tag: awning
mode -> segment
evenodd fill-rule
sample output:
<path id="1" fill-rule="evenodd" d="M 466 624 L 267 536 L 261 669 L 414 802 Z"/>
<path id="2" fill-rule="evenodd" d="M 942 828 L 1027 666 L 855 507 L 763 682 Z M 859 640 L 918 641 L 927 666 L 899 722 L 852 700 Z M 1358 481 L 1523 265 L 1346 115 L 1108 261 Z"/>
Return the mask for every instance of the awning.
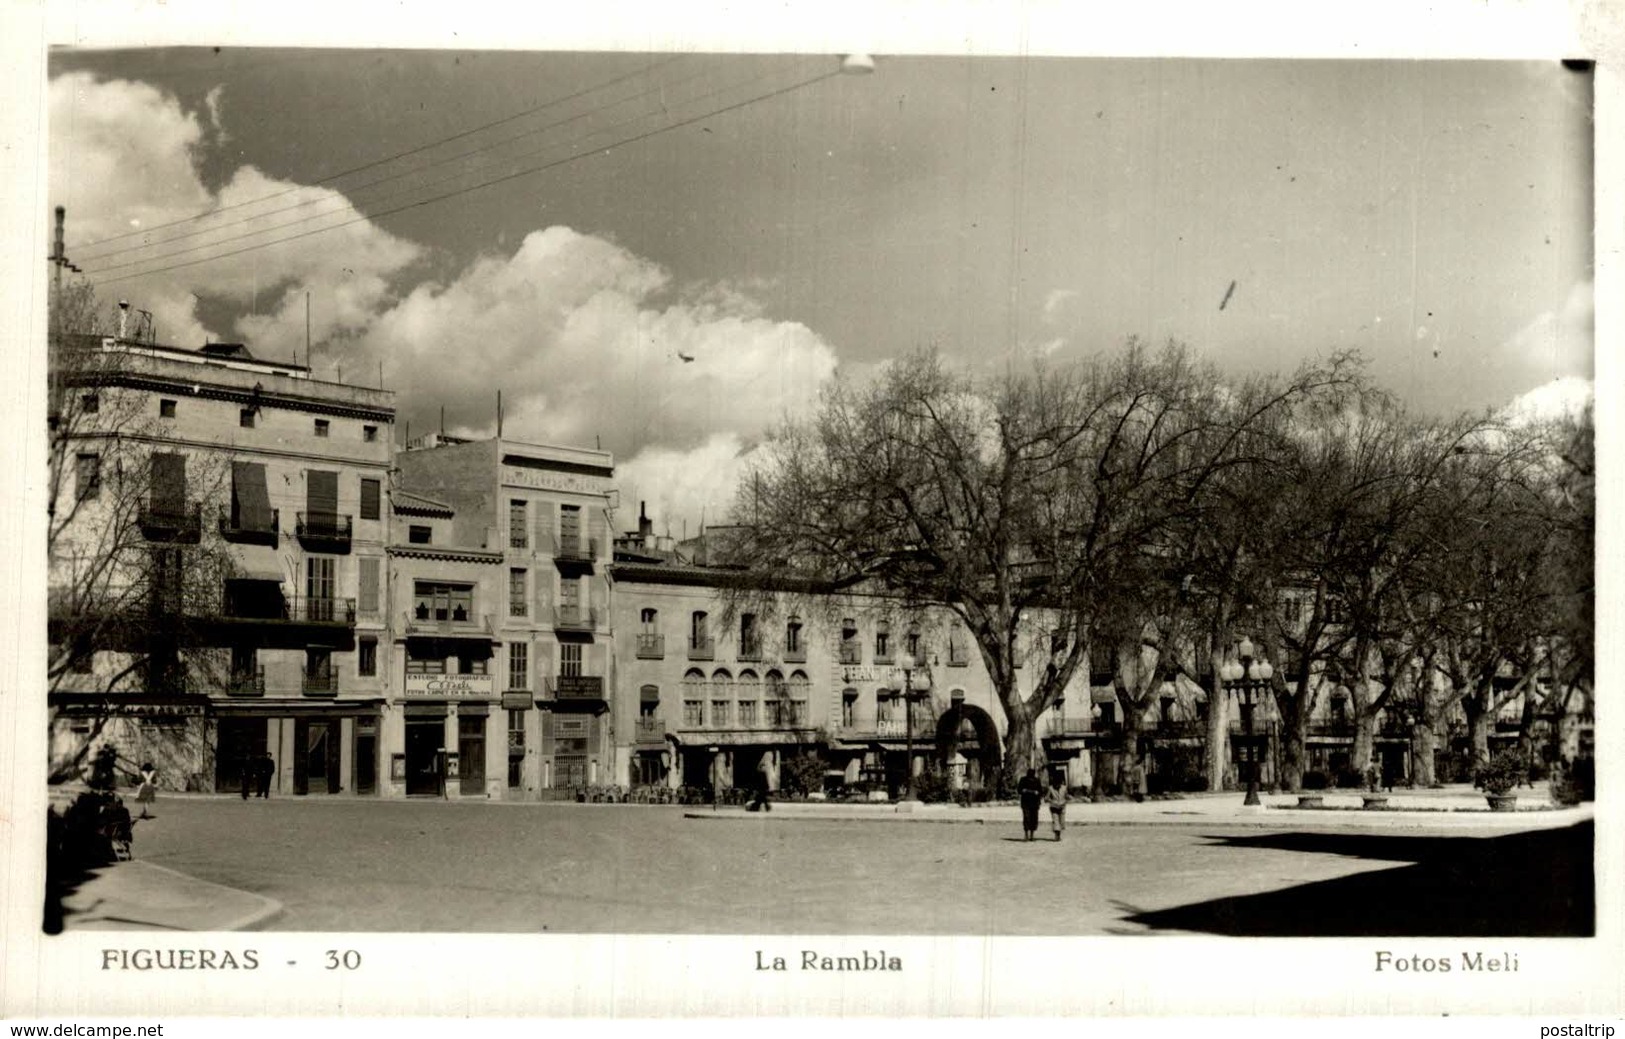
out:
<path id="1" fill-rule="evenodd" d="M 281 583 L 286 577 L 277 549 L 264 545 L 237 545 L 232 547 L 233 571 L 228 578 L 234 580 L 271 581 Z"/>
<path id="2" fill-rule="evenodd" d="M 261 463 L 232 461 L 232 510 L 238 526 L 243 529 L 254 531 L 270 531 L 272 522 L 272 514 L 265 474 L 265 466 Z"/>

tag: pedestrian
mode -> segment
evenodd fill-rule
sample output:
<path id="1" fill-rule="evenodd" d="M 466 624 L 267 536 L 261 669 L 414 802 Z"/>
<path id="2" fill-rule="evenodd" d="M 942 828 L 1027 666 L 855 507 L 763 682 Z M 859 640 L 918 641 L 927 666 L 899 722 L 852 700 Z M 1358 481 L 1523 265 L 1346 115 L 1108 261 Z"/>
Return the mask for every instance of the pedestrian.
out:
<path id="1" fill-rule="evenodd" d="M 1035 769 L 1029 768 L 1023 778 L 1018 781 L 1017 787 L 1022 813 L 1024 838 L 1027 842 L 1033 840 L 1038 824 L 1038 809 L 1043 796 L 1043 786 L 1036 776 Z"/>
<path id="2" fill-rule="evenodd" d="M 1045 796 L 1045 801 L 1048 807 L 1055 841 L 1060 842 L 1064 828 L 1064 818 L 1068 796 L 1062 772 L 1051 773 L 1050 784 Z"/>
<path id="3" fill-rule="evenodd" d="M 757 769 L 756 798 L 751 810 L 771 811 L 770 794 L 769 763 L 765 755 Z"/>
<path id="4" fill-rule="evenodd" d="M 156 817 L 149 813 L 147 806 L 155 803 L 157 773 L 153 764 L 149 761 L 143 763 L 140 770 L 140 785 L 138 789 L 137 800 L 143 807 L 139 819 L 150 819 Z"/>
<path id="5" fill-rule="evenodd" d="M 240 782 L 242 799 L 248 799 L 254 791 L 257 784 L 257 757 L 245 751 L 240 760 Z"/>
<path id="6" fill-rule="evenodd" d="M 272 780 L 276 770 L 274 760 L 267 750 L 260 755 L 256 770 L 258 785 L 257 793 L 260 798 L 268 799 Z"/>

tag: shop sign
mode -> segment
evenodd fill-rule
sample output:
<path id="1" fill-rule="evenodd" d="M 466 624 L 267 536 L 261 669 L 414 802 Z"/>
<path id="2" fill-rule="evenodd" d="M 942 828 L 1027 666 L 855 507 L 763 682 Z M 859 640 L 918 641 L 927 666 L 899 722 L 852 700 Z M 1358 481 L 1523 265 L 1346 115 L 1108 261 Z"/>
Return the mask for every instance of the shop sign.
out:
<path id="1" fill-rule="evenodd" d="M 557 677 L 554 686 L 555 694 L 558 699 L 601 699 L 603 694 L 603 680 L 601 676 L 570 675 Z"/>
<path id="2" fill-rule="evenodd" d="M 891 688 L 901 688 L 904 682 L 902 669 L 892 667 L 847 665 L 842 668 L 842 680 L 847 685 L 876 683 Z M 916 676 L 925 669 L 916 669 Z"/>
<path id="3" fill-rule="evenodd" d="M 405 675 L 405 695 L 410 696 L 454 699 L 465 698 L 488 698 L 493 695 L 494 687 L 493 676 L 468 674 L 458 675 L 413 673 Z"/>
<path id="4" fill-rule="evenodd" d="M 597 495 L 607 494 L 609 487 L 609 479 L 604 477 L 540 471 L 507 465 L 502 468 L 503 484 L 537 489 Z"/>
<path id="5" fill-rule="evenodd" d="M 502 696 L 502 707 L 507 710 L 525 710 L 533 706 L 533 694 L 526 692 L 505 692 Z"/>

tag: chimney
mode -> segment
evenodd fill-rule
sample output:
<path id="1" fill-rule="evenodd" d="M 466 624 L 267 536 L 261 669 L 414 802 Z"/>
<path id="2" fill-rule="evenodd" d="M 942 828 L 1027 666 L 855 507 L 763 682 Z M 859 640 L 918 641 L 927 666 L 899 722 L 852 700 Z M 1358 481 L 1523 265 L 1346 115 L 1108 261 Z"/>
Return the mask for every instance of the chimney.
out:
<path id="1" fill-rule="evenodd" d="M 649 544 L 653 530 L 652 521 L 646 516 L 646 505 L 645 501 L 640 501 L 640 514 L 638 522 L 638 532 L 640 543 L 646 546 Z"/>
<path id="2" fill-rule="evenodd" d="M 127 300 L 120 300 L 118 304 L 119 312 L 119 317 L 117 338 L 121 341 L 125 339 L 127 335 L 127 326 L 130 304 Z"/>

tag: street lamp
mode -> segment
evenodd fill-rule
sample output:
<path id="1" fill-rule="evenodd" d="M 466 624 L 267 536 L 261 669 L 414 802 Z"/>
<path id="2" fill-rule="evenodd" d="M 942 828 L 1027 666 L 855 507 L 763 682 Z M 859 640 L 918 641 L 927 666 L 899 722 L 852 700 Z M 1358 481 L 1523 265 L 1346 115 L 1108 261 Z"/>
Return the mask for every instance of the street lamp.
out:
<path id="1" fill-rule="evenodd" d="M 1256 698 L 1271 687 L 1273 667 L 1267 660 L 1254 660 L 1254 646 L 1250 639 L 1244 637 L 1236 646 L 1236 656 L 1221 665 L 1220 675 L 1227 688 L 1234 688 L 1242 698 L 1243 725 L 1248 751 L 1248 770 L 1247 787 L 1244 805 L 1256 806 L 1261 804 L 1259 796 L 1259 764 L 1254 725 L 1254 711 Z"/>
<path id="2" fill-rule="evenodd" d="M 931 683 L 929 668 L 906 650 L 898 659 L 896 667 L 902 671 L 904 679 L 903 696 L 904 700 L 906 757 L 905 764 L 905 788 L 904 801 L 915 801 L 914 782 L 912 726 L 912 704 L 914 697 L 912 678 L 914 671 L 918 669 L 921 673 L 920 693 L 924 694 L 929 691 Z"/>

